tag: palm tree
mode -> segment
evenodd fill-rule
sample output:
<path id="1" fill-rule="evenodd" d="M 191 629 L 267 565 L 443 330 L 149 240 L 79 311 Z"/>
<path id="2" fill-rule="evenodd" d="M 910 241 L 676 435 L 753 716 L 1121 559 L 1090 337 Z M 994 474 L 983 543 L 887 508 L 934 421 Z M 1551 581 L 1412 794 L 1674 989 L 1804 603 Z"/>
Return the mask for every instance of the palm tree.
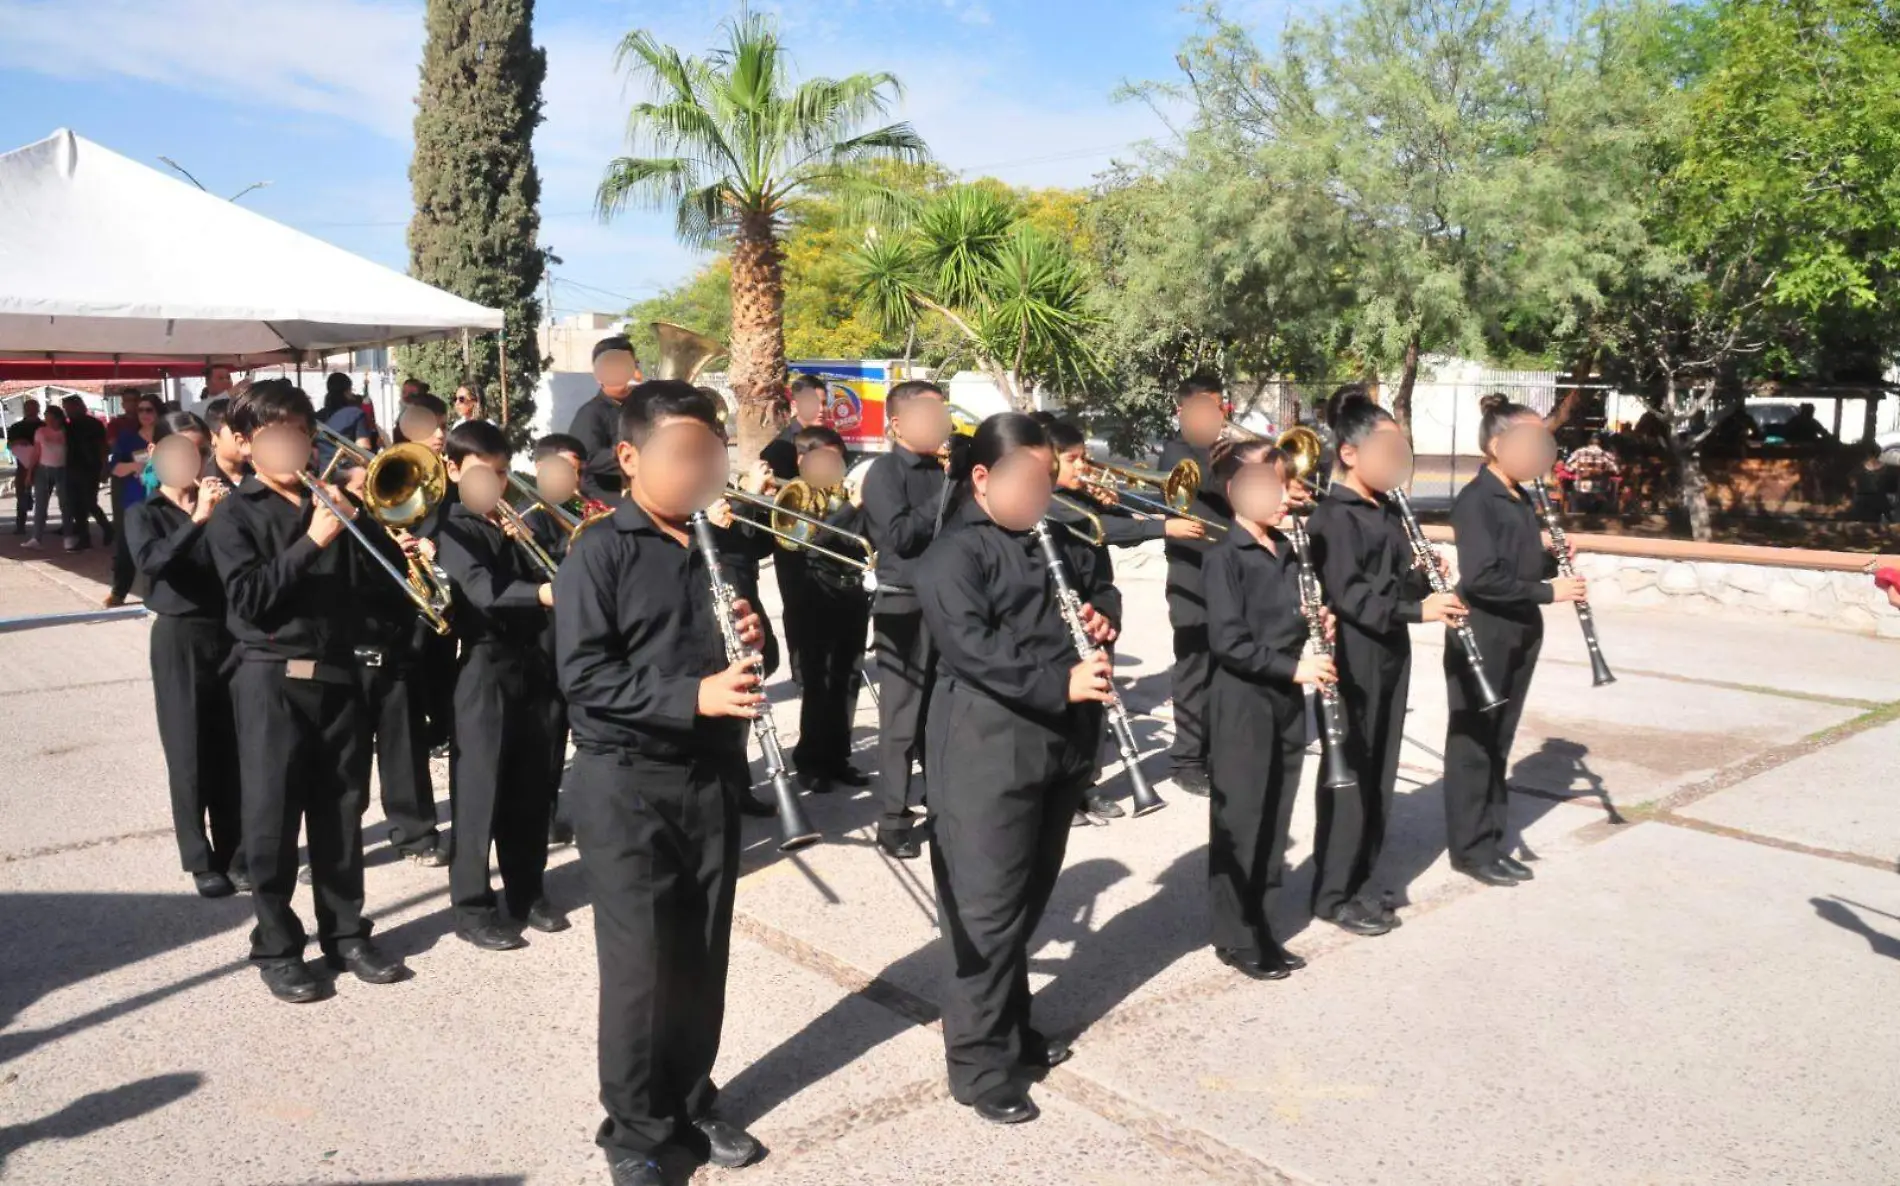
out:
<path id="1" fill-rule="evenodd" d="M 1099 369 L 1085 337 L 1091 321 L 1083 269 L 1068 245 L 1021 220 L 1014 202 L 986 186 L 959 186 L 940 193 L 917 214 L 908 230 L 892 235 L 870 234 L 851 260 L 858 298 L 867 316 L 893 337 L 905 337 L 923 313 L 935 314 L 953 327 L 1002 394 L 1019 410 L 1030 410 L 1035 384 L 1081 387 Z"/>
<path id="2" fill-rule="evenodd" d="M 685 57 L 644 30 L 631 31 L 619 45 L 615 64 L 648 89 L 649 97 L 629 112 L 631 147 L 648 155 L 616 158 L 597 189 L 597 211 L 606 220 L 633 202 L 675 212 L 677 237 L 697 249 L 731 244 L 729 378 L 741 404 L 738 445 L 741 457 L 753 457 L 772 431 L 770 412 L 786 383 L 780 236 L 794 198 L 820 184 L 842 193 L 857 214 L 900 207 L 898 194 L 868 177 L 859 167 L 874 161 L 924 162 L 929 156 L 923 141 L 906 122 L 859 131 L 902 93 L 901 83 L 887 71 L 792 82 L 787 53 L 770 18 L 748 14 L 722 24 L 725 44 L 703 58 Z"/>

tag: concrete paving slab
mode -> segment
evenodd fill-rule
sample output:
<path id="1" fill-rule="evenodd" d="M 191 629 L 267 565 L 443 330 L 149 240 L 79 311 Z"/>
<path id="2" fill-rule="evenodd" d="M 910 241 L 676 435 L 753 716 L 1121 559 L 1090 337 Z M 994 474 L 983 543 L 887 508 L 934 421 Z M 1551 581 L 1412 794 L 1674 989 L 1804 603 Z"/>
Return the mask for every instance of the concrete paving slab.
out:
<path id="1" fill-rule="evenodd" d="M 1889 723 L 1855 735 L 1684 807 L 1679 814 L 1791 842 L 1894 862 L 1900 858 L 1900 796 L 1896 796 L 1893 780 L 1895 755 L 1900 753 L 1900 723 Z"/>
<path id="2" fill-rule="evenodd" d="M 1112 1043 L 1080 1046 L 1073 1070 L 1165 1114 L 1202 1126 L 1275 1166 L 1317 1181 L 1415 1185 L 1476 1182 L 1877 1183 L 1900 1176 L 1891 1105 L 1900 1090 L 1900 1038 L 1889 1018 L 1900 925 L 1900 897 L 1892 877 L 1859 867 L 1650 824 L 1546 866 L 1530 886 L 1477 893 L 1387 937 L 1349 945 L 1280 984 L 1240 983 L 1213 1008 L 1183 1006 Z"/>

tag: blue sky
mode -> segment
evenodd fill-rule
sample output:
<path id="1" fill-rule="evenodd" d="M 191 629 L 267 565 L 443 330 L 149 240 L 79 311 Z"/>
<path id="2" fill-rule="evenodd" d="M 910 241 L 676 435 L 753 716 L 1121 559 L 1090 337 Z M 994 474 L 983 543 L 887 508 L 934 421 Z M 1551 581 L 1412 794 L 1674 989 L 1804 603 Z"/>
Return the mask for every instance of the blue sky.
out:
<path id="1" fill-rule="evenodd" d="M 272 183 L 243 201 L 264 214 L 399 269 L 405 267 L 410 129 L 423 30 L 421 0 L 0 0 L 0 149 L 20 146 L 64 126 L 142 162 L 171 156 L 215 192 L 230 194 L 257 180 Z M 777 12 L 801 72 L 814 75 L 887 68 L 903 78 L 908 94 L 895 116 L 914 122 L 946 166 L 1022 184 L 1082 184 L 1164 126 L 1142 105 L 1112 102 L 1111 93 L 1123 80 L 1167 77 L 1192 20 L 1171 0 L 785 0 L 752 8 Z M 612 46 L 626 29 L 643 25 L 684 50 L 701 51 L 736 4 L 701 0 L 539 0 L 536 39 L 549 51 L 545 122 L 535 140 L 543 182 L 542 241 L 564 259 L 553 290 L 556 310 L 617 309 L 690 273 L 696 258 L 672 241 L 665 217 L 636 211 L 603 226 L 589 212 L 604 162 L 620 150 L 629 92 L 612 70 Z"/>

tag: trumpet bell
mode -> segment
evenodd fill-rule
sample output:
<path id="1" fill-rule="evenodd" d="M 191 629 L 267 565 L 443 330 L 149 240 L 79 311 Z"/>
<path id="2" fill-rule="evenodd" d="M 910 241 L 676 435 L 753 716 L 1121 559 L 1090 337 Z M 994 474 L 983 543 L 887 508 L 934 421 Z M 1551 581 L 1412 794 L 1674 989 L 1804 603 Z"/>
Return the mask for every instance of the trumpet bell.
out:
<path id="1" fill-rule="evenodd" d="M 364 498 L 371 512 L 382 525 L 392 528 L 405 528 L 423 520 L 445 495 L 447 483 L 446 467 L 441 458 L 426 446 L 415 442 L 404 442 L 380 451 L 368 465 Z"/>
<path id="2" fill-rule="evenodd" d="M 1159 485 L 1165 501 L 1174 511 L 1183 512 L 1190 510 L 1201 487 L 1203 475 L 1200 465 L 1192 458 L 1184 458 L 1162 479 Z"/>
<path id="3" fill-rule="evenodd" d="M 650 324 L 658 342 L 658 355 L 654 378 L 679 380 L 691 383 L 711 360 L 726 353 L 726 347 L 720 342 L 670 322 L 657 321 Z"/>

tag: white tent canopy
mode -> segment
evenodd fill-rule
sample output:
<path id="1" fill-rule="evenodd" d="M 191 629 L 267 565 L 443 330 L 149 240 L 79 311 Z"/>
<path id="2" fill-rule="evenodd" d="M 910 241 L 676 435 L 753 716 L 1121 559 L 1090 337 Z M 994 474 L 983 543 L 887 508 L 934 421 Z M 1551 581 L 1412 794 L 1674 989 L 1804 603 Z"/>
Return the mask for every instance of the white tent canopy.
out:
<path id="1" fill-rule="evenodd" d="M 464 330 L 499 330 L 503 315 L 368 261 L 130 160 L 63 129 L 44 140 L 0 156 L 0 356 L 182 357 L 238 365 L 449 336 Z"/>

